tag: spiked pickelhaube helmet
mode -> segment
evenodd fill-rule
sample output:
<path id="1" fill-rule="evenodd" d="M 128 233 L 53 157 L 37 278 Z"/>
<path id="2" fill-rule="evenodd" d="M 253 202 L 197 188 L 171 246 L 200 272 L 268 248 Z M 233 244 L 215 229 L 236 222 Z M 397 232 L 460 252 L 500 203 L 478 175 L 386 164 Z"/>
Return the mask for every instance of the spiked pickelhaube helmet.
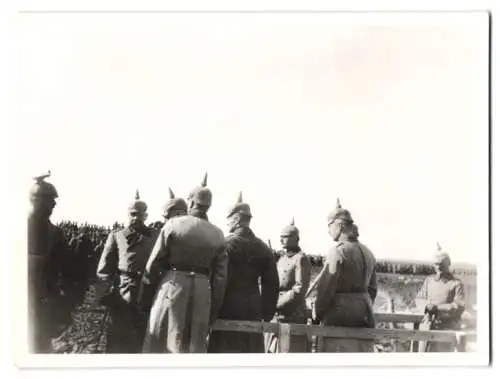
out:
<path id="1" fill-rule="evenodd" d="M 212 203 L 212 195 L 211 191 L 207 187 L 207 173 L 206 173 L 200 186 L 195 187 L 188 195 L 188 200 L 191 200 L 198 204 L 210 207 Z"/>
<path id="2" fill-rule="evenodd" d="M 229 208 L 227 216 L 228 218 L 237 213 L 243 215 L 247 216 L 252 217 L 250 207 L 247 203 L 243 202 L 242 194 L 241 190 L 238 197 L 238 198 L 235 204 L 234 204 Z"/>
<path id="3" fill-rule="evenodd" d="M 136 212 L 145 213 L 147 210 L 147 204 L 142 200 L 140 198 L 139 190 L 136 190 L 135 199 L 130 203 L 128 208 L 129 212 Z"/>
<path id="4" fill-rule="evenodd" d="M 47 198 L 54 199 L 58 198 L 58 193 L 55 187 L 52 183 L 46 182 L 45 179 L 51 176 L 50 169 L 47 173 L 33 178 L 35 182 L 30 190 L 30 199 L 41 198 Z"/>
<path id="5" fill-rule="evenodd" d="M 299 231 L 297 227 L 295 225 L 295 221 L 293 217 L 291 221 L 291 222 L 283 228 L 280 234 L 280 236 L 284 237 L 295 236 L 299 236 Z"/>
<path id="6" fill-rule="evenodd" d="M 340 219 L 352 223 L 353 221 L 352 217 L 349 211 L 341 206 L 340 200 L 337 197 L 337 202 L 336 209 L 329 213 L 328 218 L 327 216 L 328 221 L 328 225 L 332 224 L 334 222 L 338 219 Z"/>
<path id="7" fill-rule="evenodd" d="M 185 200 L 179 197 L 176 197 L 173 192 L 171 188 L 169 188 L 169 201 L 164 205 L 163 210 L 163 216 L 166 218 L 170 210 L 182 210 L 187 212 L 187 204 Z"/>

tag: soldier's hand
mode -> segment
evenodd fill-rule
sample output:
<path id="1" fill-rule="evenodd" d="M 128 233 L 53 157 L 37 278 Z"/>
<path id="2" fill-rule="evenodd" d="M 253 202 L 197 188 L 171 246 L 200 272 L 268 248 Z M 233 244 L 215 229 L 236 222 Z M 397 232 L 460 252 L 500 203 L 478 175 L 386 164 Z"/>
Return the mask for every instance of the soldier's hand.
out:
<path id="1" fill-rule="evenodd" d="M 437 305 L 430 303 L 431 304 L 427 304 L 425 308 L 425 312 L 423 313 L 429 313 L 427 314 L 433 315 L 437 314 L 438 310 Z"/>

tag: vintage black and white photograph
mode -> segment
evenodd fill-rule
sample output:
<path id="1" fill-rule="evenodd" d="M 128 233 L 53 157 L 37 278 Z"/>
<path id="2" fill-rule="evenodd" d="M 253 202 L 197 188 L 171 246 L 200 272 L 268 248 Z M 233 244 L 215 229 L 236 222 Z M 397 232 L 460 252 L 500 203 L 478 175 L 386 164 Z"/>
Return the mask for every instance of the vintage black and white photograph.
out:
<path id="1" fill-rule="evenodd" d="M 20 150 L 18 177 L 24 188 L 18 195 L 25 205 L 27 254 L 18 251 L 20 303 L 17 353 L 38 364 L 69 360 L 75 355 L 118 357 L 127 353 L 125 362 L 157 360 L 167 367 L 179 353 L 227 366 L 241 358 L 260 358 L 264 362 L 318 362 L 397 365 L 404 359 L 409 364 L 489 364 L 489 139 L 489 14 L 485 11 L 457 12 L 275 12 L 22 12 L 17 15 L 19 79 L 18 83 Z"/>

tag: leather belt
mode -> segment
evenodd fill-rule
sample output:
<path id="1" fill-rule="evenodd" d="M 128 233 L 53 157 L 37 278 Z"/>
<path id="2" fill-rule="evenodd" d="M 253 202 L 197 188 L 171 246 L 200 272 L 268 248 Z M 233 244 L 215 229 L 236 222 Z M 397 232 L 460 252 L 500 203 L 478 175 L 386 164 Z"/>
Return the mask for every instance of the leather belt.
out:
<path id="1" fill-rule="evenodd" d="M 179 271 L 191 273 L 195 273 L 203 275 L 209 276 L 210 272 L 210 269 L 201 267 L 186 266 L 180 265 L 172 265 L 168 268 L 175 271 Z"/>

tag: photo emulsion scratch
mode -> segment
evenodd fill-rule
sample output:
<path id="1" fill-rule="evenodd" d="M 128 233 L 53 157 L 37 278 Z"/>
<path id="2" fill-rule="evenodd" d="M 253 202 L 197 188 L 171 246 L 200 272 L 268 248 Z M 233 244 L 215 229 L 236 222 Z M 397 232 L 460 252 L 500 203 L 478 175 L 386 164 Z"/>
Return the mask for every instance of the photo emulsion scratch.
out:
<path id="1" fill-rule="evenodd" d="M 20 128 L 24 158 L 18 174 L 26 190 L 18 195 L 29 206 L 27 242 L 27 342 L 19 342 L 29 354 L 149 354 L 202 353 L 210 355 L 256 353 L 279 358 L 281 352 L 320 355 L 324 353 L 406 354 L 426 358 L 431 352 L 462 356 L 488 353 L 478 342 L 488 340 L 488 305 L 479 296 L 488 285 L 488 21 L 487 13 L 458 14 L 226 13 L 65 14 L 35 13 L 20 15 Z"/>

